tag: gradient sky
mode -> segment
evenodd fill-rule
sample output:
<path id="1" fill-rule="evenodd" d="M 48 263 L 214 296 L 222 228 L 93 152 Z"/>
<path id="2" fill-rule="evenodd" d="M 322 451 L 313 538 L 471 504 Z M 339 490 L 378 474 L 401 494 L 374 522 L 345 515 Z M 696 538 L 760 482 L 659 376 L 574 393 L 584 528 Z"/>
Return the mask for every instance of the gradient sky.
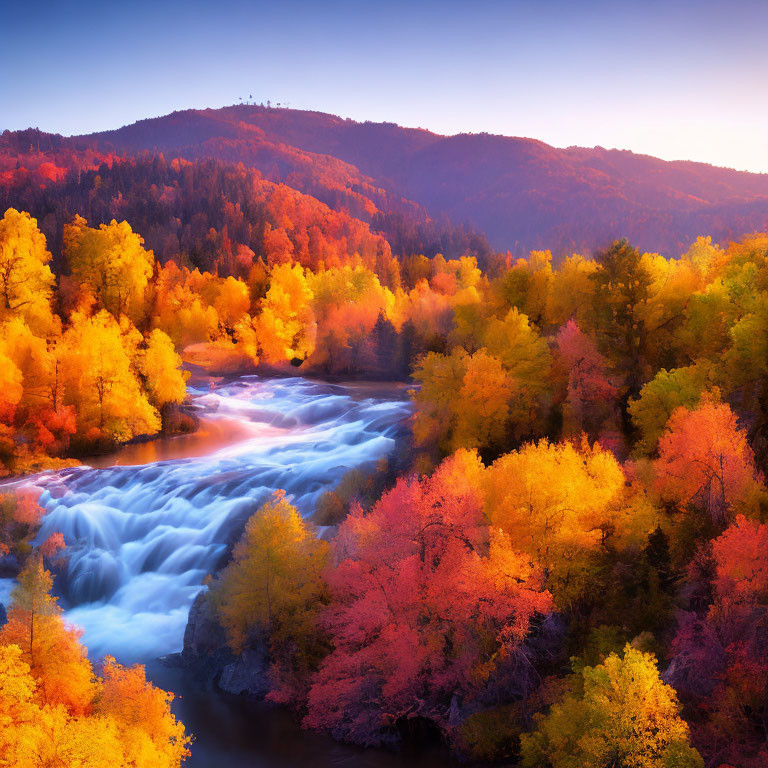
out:
<path id="1" fill-rule="evenodd" d="M 69 134 L 112 128 L 177 109 L 228 105 L 252 94 L 255 102 L 288 102 L 291 107 L 327 111 L 347 117 L 425 127 L 440 133 L 481 132 L 534 137 L 557 146 L 600 146 L 630 149 L 668 159 L 693 159 L 745 170 L 768 172 L 768 0 L 665 0 L 560 0 L 353 2 L 284 0 L 269 3 L 240 0 L 68 1 L 6 0 L 0 19 L 0 129 L 29 127 Z"/>

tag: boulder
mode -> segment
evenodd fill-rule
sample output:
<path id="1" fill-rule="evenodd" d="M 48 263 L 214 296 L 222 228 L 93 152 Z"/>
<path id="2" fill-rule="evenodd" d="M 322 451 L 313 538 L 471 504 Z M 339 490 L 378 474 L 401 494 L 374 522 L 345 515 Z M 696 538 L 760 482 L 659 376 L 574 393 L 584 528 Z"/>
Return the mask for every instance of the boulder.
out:
<path id="1" fill-rule="evenodd" d="M 198 594 L 190 610 L 184 637 L 183 649 L 181 653 L 181 662 L 197 680 L 207 687 L 214 684 L 224 668 L 236 658 L 226 643 L 226 635 L 217 618 L 204 590 Z"/>
<path id="2" fill-rule="evenodd" d="M 226 692 L 238 695 L 246 695 L 251 698 L 263 698 L 270 690 L 268 673 L 269 667 L 267 655 L 263 647 L 259 647 L 245 650 L 235 661 L 225 666 L 218 680 L 218 687 Z"/>
<path id="3" fill-rule="evenodd" d="M 246 695 L 252 698 L 263 698 L 269 690 L 269 664 L 266 641 L 260 633 L 255 633 L 249 639 L 247 648 L 239 655 L 234 654 L 228 646 L 226 635 L 207 596 L 207 591 L 202 591 L 196 598 L 191 608 L 185 633 L 183 650 L 178 658 L 165 658 L 162 662 L 170 666 L 182 666 L 205 688 L 217 687 L 226 692 L 238 695 Z"/>

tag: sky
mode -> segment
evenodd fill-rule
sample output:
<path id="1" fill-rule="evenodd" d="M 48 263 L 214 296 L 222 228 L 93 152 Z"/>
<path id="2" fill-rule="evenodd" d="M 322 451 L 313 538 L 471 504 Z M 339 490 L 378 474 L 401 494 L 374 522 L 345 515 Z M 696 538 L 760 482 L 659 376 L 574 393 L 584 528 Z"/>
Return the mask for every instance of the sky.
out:
<path id="1" fill-rule="evenodd" d="M 537 138 L 558 147 L 577 145 L 627 149 L 668 159 L 687 159 L 758 172 L 768 172 L 768 0 L 513 0 L 490 2 L 486 0 L 276 0 L 269 2 L 238 0 L 135 0 L 126 3 L 113 0 L 5 0 L 0 23 L 0 130 L 33 127 L 69 135 L 113 128 L 180 109 L 224 106 L 248 99 L 328 112 L 360 120 L 388 121 L 441 133 L 482 132 Z"/>

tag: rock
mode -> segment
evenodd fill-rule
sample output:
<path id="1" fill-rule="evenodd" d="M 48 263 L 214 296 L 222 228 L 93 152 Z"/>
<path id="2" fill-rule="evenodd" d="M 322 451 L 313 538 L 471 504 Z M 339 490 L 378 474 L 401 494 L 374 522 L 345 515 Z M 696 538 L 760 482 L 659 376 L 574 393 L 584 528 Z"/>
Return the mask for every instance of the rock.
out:
<path id="1" fill-rule="evenodd" d="M 218 687 L 223 691 L 238 695 L 246 695 L 252 698 L 263 698 L 269 691 L 268 670 L 269 666 L 267 656 L 263 648 L 246 649 L 236 660 L 225 667 L 218 681 Z"/>
<path id="2" fill-rule="evenodd" d="M 198 594 L 191 608 L 185 632 L 183 649 L 180 656 L 180 662 L 201 683 L 206 687 L 214 684 L 224 668 L 235 660 L 235 656 L 228 647 L 224 630 L 219 623 L 207 598 L 207 590 Z"/>
<path id="3" fill-rule="evenodd" d="M 185 662 L 189 663 L 216 651 L 226 644 L 226 636 L 224 630 L 219 623 L 212 607 L 207 598 L 207 590 L 203 590 L 196 597 L 190 609 L 187 625 L 185 630 L 182 656 Z"/>
<path id="4" fill-rule="evenodd" d="M 238 695 L 246 695 L 253 698 L 263 698 L 269 690 L 267 642 L 259 632 L 249 637 L 247 647 L 241 655 L 235 655 L 228 646 L 225 632 L 219 622 L 207 597 L 207 591 L 202 591 L 196 598 L 190 610 L 182 653 L 163 657 L 160 661 L 167 666 L 182 666 L 205 688 L 217 687 L 223 691 Z"/>

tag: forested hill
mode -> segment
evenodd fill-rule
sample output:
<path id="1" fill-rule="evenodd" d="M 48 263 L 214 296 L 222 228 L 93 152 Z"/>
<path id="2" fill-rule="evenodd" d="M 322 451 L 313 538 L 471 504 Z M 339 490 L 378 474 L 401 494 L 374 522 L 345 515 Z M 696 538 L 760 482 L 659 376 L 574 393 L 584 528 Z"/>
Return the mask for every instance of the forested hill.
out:
<path id="1" fill-rule="evenodd" d="M 189 110 L 138 122 L 117 130 L 66 139 L 33 132 L 5 133 L 0 141 L 0 161 L 7 170 L 26 165 L 31 148 L 61 156 L 105 156 L 153 152 L 192 160 L 211 158 L 258 169 L 267 180 L 282 183 L 368 222 L 398 239 L 392 218 L 424 221 L 421 209 L 482 231 L 495 249 L 521 255 L 538 248 L 550 248 L 556 259 L 575 251 L 590 253 L 619 237 L 627 237 L 641 249 L 671 256 L 684 252 L 697 235 L 707 233 L 720 243 L 768 228 L 768 175 L 744 173 L 693 162 L 669 162 L 625 151 L 577 148 L 557 149 L 535 140 L 482 134 L 445 136 L 388 123 L 361 123 L 322 113 L 242 105 L 213 110 Z M 403 250 L 420 245 L 417 237 L 402 243 Z M 396 253 L 401 243 L 391 243 Z"/>

